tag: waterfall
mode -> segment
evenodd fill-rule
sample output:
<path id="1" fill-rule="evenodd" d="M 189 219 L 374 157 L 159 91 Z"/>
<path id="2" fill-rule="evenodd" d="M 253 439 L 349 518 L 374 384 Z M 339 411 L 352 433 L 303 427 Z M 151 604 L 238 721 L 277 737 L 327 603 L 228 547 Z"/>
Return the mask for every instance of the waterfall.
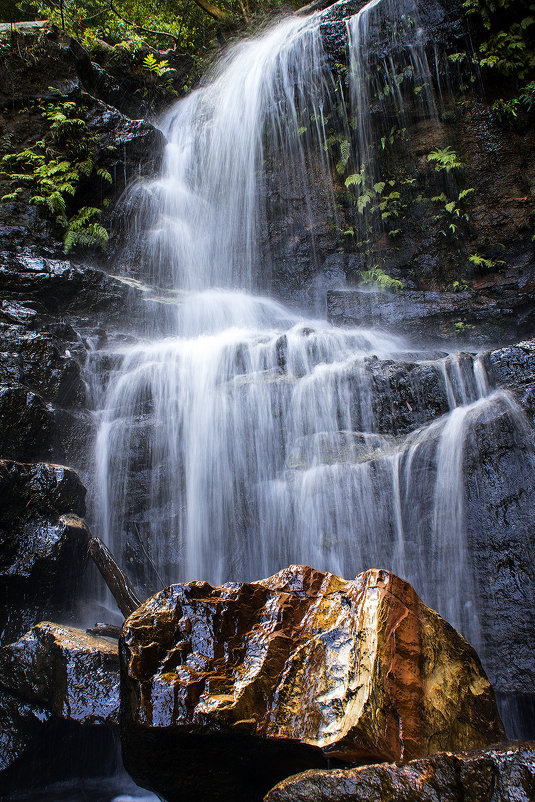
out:
<path id="1" fill-rule="evenodd" d="M 98 529 L 148 593 L 170 582 L 203 579 L 213 582 L 260 579 L 291 563 L 306 563 L 349 577 L 370 567 L 385 567 L 409 580 L 423 599 L 479 645 L 480 635 L 476 588 L 465 535 L 463 459 L 467 434 L 477 422 L 506 414 L 515 422 L 520 413 L 509 395 L 490 391 L 482 361 L 469 355 L 439 359 L 416 350 L 401 337 L 372 329 L 338 329 L 312 314 L 283 304 L 269 296 L 272 253 L 269 246 L 269 220 L 274 211 L 266 175 L 307 204 L 319 192 L 329 201 L 335 219 L 334 188 L 328 154 L 328 120 L 335 118 L 351 141 L 354 122 L 339 110 L 345 88 L 334 78 L 321 41 L 322 12 L 307 18 L 293 17 L 232 48 L 213 70 L 204 85 L 176 104 L 160 123 L 168 141 L 162 173 L 154 182 L 132 188 L 130 199 L 139 212 L 129 256 L 143 264 L 146 279 L 177 292 L 167 337 L 142 339 L 115 348 L 109 384 L 102 398 L 94 508 Z M 377 129 L 372 109 L 368 40 L 382 4 L 373 0 L 350 20 L 350 100 L 356 110 L 356 150 L 351 157 L 357 175 L 364 164 L 370 182 L 375 180 L 372 142 L 387 129 Z M 444 414 L 431 421 L 423 403 L 415 406 L 377 389 L 397 362 L 426 370 L 436 383 Z M 429 115 L 434 113 L 430 72 L 415 12 L 402 33 L 409 31 L 403 71 L 421 91 L 418 101 Z M 397 64 L 386 50 L 383 64 L 403 129 L 403 108 Z M 292 200 L 276 212 L 291 223 Z M 412 425 L 402 423 L 408 407 Z"/>

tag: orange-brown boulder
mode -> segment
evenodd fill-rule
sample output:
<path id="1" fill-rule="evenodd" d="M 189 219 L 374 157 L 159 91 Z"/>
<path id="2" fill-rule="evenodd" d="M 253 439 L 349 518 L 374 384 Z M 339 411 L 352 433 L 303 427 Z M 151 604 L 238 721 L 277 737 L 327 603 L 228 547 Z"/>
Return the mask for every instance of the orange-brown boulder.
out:
<path id="1" fill-rule="evenodd" d="M 137 781 L 169 800 L 258 800 L 279 780 L 306 768 L 327 766 L 327 758 L 354 763 L 407 760 L 443 750 L 460 751 L 498 742 L 505 737 L 492 690 L 474 650 L 448 623 L 423 603 L 409 584 L 385 570 L 368 570 L 351 581 L 307 567 L 292 566 L 265 580 L 214 587 L 202 581 L 173 585 L 148 600 L 125 621 L 121 639 L 122 713 L 123 752 L 127 768 Z"/>

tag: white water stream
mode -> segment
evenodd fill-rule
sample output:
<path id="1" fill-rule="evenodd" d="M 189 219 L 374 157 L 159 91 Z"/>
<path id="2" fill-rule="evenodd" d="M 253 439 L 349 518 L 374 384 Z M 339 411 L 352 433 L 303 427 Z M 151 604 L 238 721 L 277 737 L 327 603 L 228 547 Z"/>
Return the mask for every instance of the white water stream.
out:
<path id="1" fill-rule="evenodd" d="M 128 543 L 140 544 L 154 568 L 146 583 L 155 591 L 165 582 L 207 578 L 211 583 L 262 578 L 293 562 L 310 564 L 349 577 L 372 566 L 392 569 L 413 583 L 420 596 L 478 644 L 478 626 L 473 581 L 463 523 L 463 448 L 468 429 L 483 416 L 516 411 L 506 393 L 489 395 L 482 364 L 471 359 L 434 362 L 451 413 L 404 436 L 390 434 L 383 424 L 371 368 L 380 360 L 406 360 L 409 347 L 402 339 L 376 330 L 342 330 L 292 310 L 257 292 L 269 284 L 270 254 L 263 249 L 271 210 L 263 168 L 266 163 L 282 183 L 297 188 L 306 202 L 315 192 L 332 193 L 329 162 L 326 153 L 326 117 L 340 93 L 323 52 L 319 15 L 284 20 L 259 36 L 235 46 L 215 69 L 206 84 L 175 105 L 161 123 L 168 142 L 162 176 L 132 193 L 139 208 L 138 231 L 148 281 L 179 291 L 172 336 L 125 346 L 102 403 L 104 411 L 97 444 L 98 482 L 95 505 L 98 528 L 115 553 L 127 563 Z M 363 72 L 367 64 L 366 37 L 379 0 L 374 0 L 349 23 L 352 47 L 353 101 L 357 108 L 359 161 L 370 163 L 374 133 Z M 411 40 L 409 60 L 422 85 L 430 76 L 422 45 L 416 34 Z"/>

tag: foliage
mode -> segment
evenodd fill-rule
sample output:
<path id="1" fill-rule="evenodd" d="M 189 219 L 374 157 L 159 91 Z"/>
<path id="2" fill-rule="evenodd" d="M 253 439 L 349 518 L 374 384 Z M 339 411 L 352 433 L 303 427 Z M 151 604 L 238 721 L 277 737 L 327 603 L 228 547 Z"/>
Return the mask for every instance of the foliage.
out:
<path id="1" fill-rule="evenodd" d="M 500 267 L 506 264 L 503 260 L 494 260 L 486 258 L 477 253 L 474 253 L 469 256 L 469 261 L 474 265 L 477 270 L 481 271 L 488 270 L 492 270 Z"/>
<path id="2" fill-rule="evenodd" d="M 449 173 L 451 170 L 460 169 L 465 166 L 453 149 L 448 146 L 442 149 L 438 148 L 429 153 L 427 157 L 429 161 L 434 163 L 436 171 L 444 170 Z"/>
<path id="3" fill-rule="evenodd" d="M 451 291 L 455 293 L 462 292 L 468 288 L 467 282 L 463 279 L 459 279 L 453 281 L 446 289 Z"/>
<path id="4" fill-rule="evenodd" d="M 458 321 L 453 324 L 455 332 L 459 334 L 465 333 L 474 328 L 473 324 L 469 324 L 462 321 Z"/>
<path id="5" fill-rule="evenodd" d="M 259 14 L 278 9 L 283 5 L 282 0 L 216 0 L 199 4 L 190 0 L 161 0 L 157 3 L 146 0 L 63 0 L 63 14 L 58 0 L 13 0 L 26 18 L 45 18 L 62 27 L 70 34 L 79 37 L 87 48 L 98 38 L 114 45 L 123 42 L 134 42 L 137 49 L 144 44 L 157 48 L 175 46 L 179 52 L 202 58 L 222 27 L 227 29 L 249 23 Z M 214 8 L 220 19 L 214 19 L 201 5 Z"/>
<path id="6" fill-rule="evenodd" d="M 75 246 L 92 246 L 105 247 L 108 240 L 107 231 L 93 219 L 101 212 L 96 207 L 83 207 L 69 217 L 69 211 L 80 182 L 94 173 L 106 183 L 112 183 L 112 177 L 106 169 L 97 165 L 94 158 L 95 136 L 90 134 L 87 124 L 80 115 L 80 106 L 61 95 L 56 103 L 50 103 L 41 108 L 42 115 L 49 123 L 48 136 L 19 152 L 5 154 L 0 161 L 0 174 L 9 182 L 10 190 L 0 198 L 0 203 L 18 202 L 26 189 L 30 194 L 30 203 L 40 208 L 43 214 L 64 230 L 64 244 L 67 252 Z"/>
<path id="7" fill-rule="evenodd" d="M 142 94 L 151 101 L 158 97 L 159 95 L 170 96 L 178 94 L 173 85 L 173 79 L 176 73 L 174 69 L 170 67 L 167 59 L 156 59 L 153 53 L 149 53 L 144 58 L 139 71 L 144 80 L 144 85 L 142 90 Z"/>
<path id="8" fill-rule="evenodd" d="M 78 212 L 69 219 L 64 237 L 65 251 L 67 254 L 74 246 L 85 247 L 96 247 L 105 248 L 108 242 L 109 237 L 105 228 L 92 219 L 100 215 L 102 210 L 94 207 L 82 207 Z"/>
<path id="9" fill-rule="evenodd" d="M 158 61 L 155 57 L 153 53 L 149 53 L 143 60 L 142 69 L 149 74 L 154 74 L 160 78 L 173 71 L 168 65 L 168 60 L 162 60 Z"/>
<path id="10" fill-rule="evenodd" d="M 400 280 L 394 279 L 387 274 L 378 267 L 374 266 L 369 270 L 359 271 L 360 280 L 362 284 L 374 286 L 383 291 L 400 292 L 403 288 L 403 284 Z"/>
<path id="11" fill-rule="evenodd" d="M 443 192 L 438 195 L 431 198 L 431 202 L 438 205 L 439 209 L 438 214 L 435 215 L 435 221 L 439 222 L 443 227 L 440 233 L 444 236 L 456 234 L 460 223 L 469 221 L 469 216 L 464 207 L 465 199 L 475 191 L 474 188 L 467 188 L 455 193 L 456 197 L 452 198 Z"/>
<path id="12" fill-rule="evenodd" d="M 535 3 L 531 0 L 466 0 L 463 4 L 465 11 L 480 25 L 481 31 L 473 62 L 484 71 L 491 72 L 502 81 L 505 97 L 498 98 L 492 106 L 497 116 L 501 120 L 514 119 L 522 108 L 527 111 L 531 111 L 534 99 L 535 57 Z"/>

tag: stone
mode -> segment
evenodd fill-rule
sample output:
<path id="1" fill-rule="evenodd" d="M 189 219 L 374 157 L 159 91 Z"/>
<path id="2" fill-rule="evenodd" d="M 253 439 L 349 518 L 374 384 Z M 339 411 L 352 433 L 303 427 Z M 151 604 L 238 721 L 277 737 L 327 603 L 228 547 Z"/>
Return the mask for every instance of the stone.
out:
<path id="1" fill-rule="evenodd" d="M 386 802 L 487 802 L 531 802 L 535 795 L 535 742 L 500 744 L 489 749 L 457 754 L 442 752 L 429 757 L 403 763 L 373 765 L 350 769 L 310 770 L 299 775 L 285 779 L 265 796 L 264 802 Z"/>
<path id="2" fill-rule="evenodd" d="M 348 326 L 378 326 L 409 338 L 420 345 L 424 342 L 461 341 L 482 345 L 514 340 L 517 336 L 520 323 L 519 312 L 511 307 L 511 299 L 487 298 L 483 294 L 470 291 L 458 292 L 432 292 L 406 291 L 398 294 L 357 289 L 340 289 L 327 291 L 327 311 L 329 320 L 335 325 Z"/>
<path id="3" fill-rule="evenodd" d="M 50 458 L 52 449 L 51 443 L 53 435 L 52 430 L 53 411 L 51 406 L 40 396 L 26 389 L 22 384 L 0 385 L 0 420 L 2 424 L 0 432 L 0 454 L 5 457 L 24 460 Z"/>
<path id="4" fill-rule="evenodd" d="M 3 599 L 0 615 L 0 644 L 15 638 L 44 616 L 53 613 L 72 615 L 77 603 L 77 592 L 86 563 L 89 532 L 81 516 L 85 511 L 85 489 L 74 470 L 46 463 L 28 464 L 0 459 L 0 495 L 2 503 L 0 507 L 0 588 Z"/>
<path id="5" fill-rule="evenodd" d="M 486 365 L 493 386 L 505 386 L 510 390 L 529 417 L 535 424 L 535 339 L 529 339 L 510 346 L 494 350 L 486 356 Z"/>
<path id="6" fill-rule="evenodd" d="M 0 649 L 0 721 L 2 725 L 0 737 L 0 771 L 8 769 L 29 750 L 34 750 L 37 755 L 51 728 L 55 729 L 57 738 L 61 741 L 62 726 L 70 733 L 73 724 L 89 728 L 114 726 L 118 723 L 119 701 L 119 680 L 117 644 L 109 639 L 92 636 L 81 630 L 44 621 L 38 624 L 18 640 Z"/>
<path id="7" fill-rule="evenodd" d="M 478 603 L 485 614 L 480 616 L 481 641 L 480 656 L 490 679 L 501 700 L 520 700 L 525 711 L 535 705 L 535 678 L 533 664 L 535 648 L 535 583 L 533 575 L 533 555 L 535 551 L 535 456 L 533 450 L 533 427 L 518 408 L 510 403 L 506 396 L 493 414 L 489 411 L 478 418 L 468 431 L 464 449 L 465 502 L 465 528 L 471 562 L 475 579 Z M 514 716 L 503 717 L 509 734 L 535 737 L 535 717 L 522 732 L 513 728 Z"/>
<path id="8" fill-rule="evenodd" d="M 53 715 L 87 724 L 118 723 L 119 691 L 118 658 L 116 641 L 88 634 L 83 630 L 45 621 L 38 624 L 14 643 L 3 646 L 0 650 L 0 687 L 23 701 L 36 704 Z"/>
<path id="9" fill-rule="evenodd" d="M 172 802 L 194 798 L 260 800 L 271 777 L 284 776 L 293 765 L 325 766 L 327 758 L 359 763 L 414 758 L 446 749 L 455 750 L 480 747 L 505 737 L 491 688 L 474 650 L 453 628 L 419 599 L 410 585 L 387 571 L 370 569 L 351 581 L 303 566 L 291 566 L 272 577 L 253 583 L 230 583 L 217 588 L 203 582 L 173 585 L 148 600 L 125 621 L 120 642 L 122 687 L 122 736 L 125 765 L 135 780 Z"/>

